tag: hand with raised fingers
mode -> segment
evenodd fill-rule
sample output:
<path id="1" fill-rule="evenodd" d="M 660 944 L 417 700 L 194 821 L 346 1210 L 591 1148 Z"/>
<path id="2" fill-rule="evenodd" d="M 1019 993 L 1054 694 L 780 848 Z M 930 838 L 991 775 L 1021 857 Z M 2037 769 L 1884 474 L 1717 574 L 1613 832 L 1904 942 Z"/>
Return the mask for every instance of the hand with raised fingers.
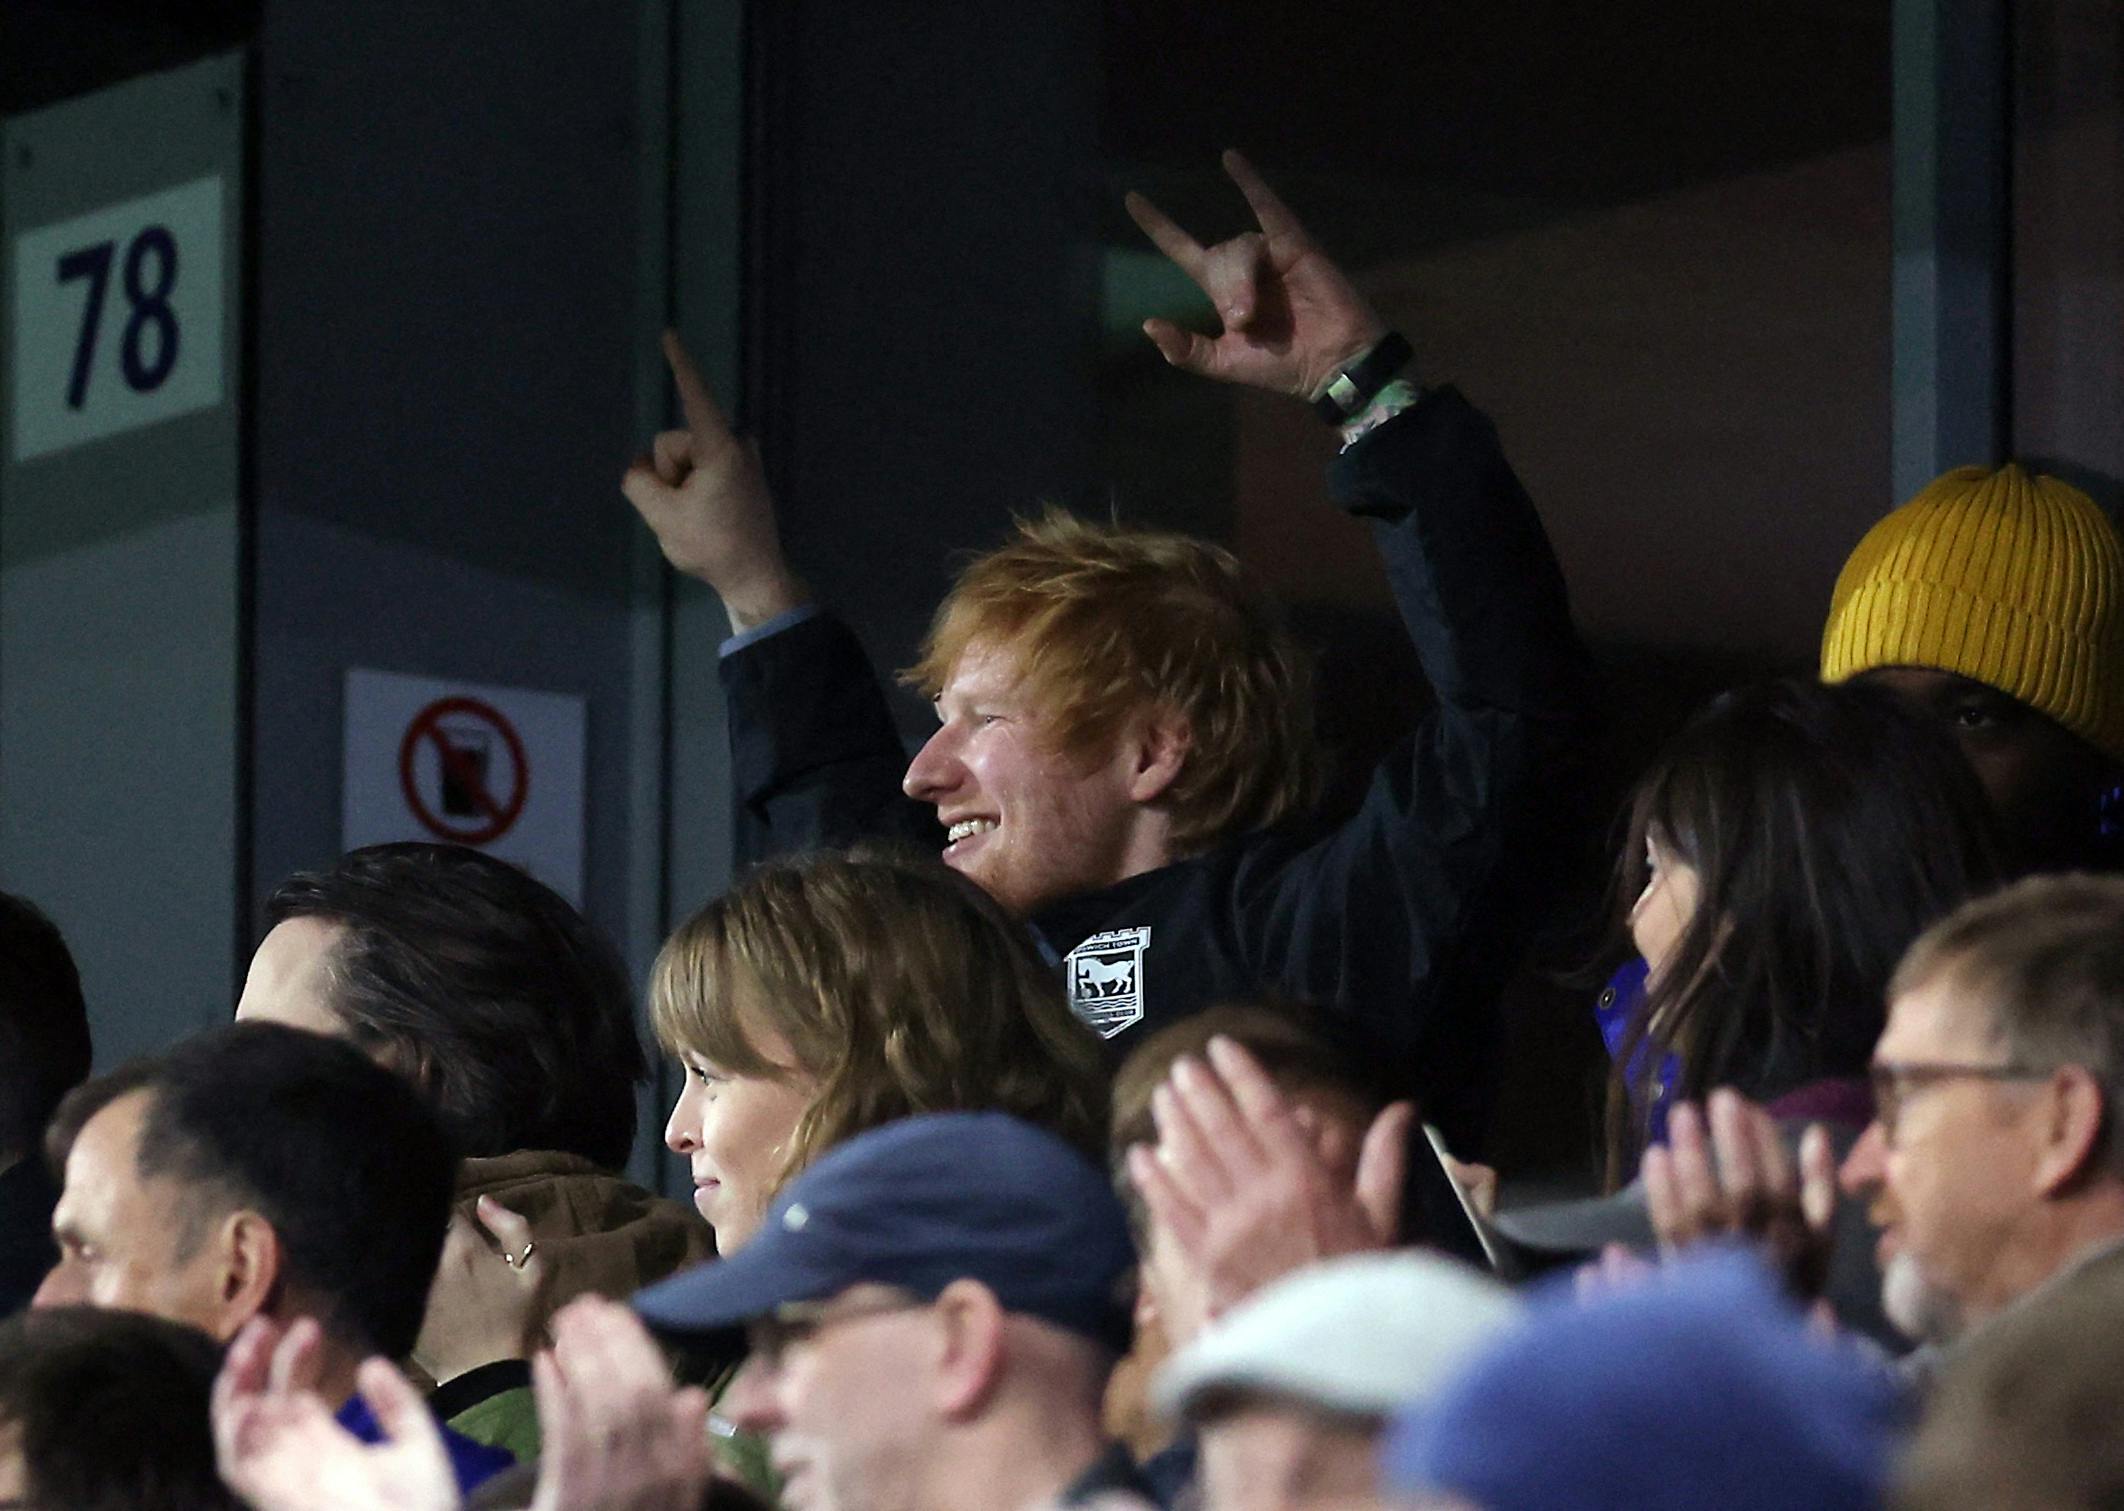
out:
<path id="1" fill-rule="evenodd" d="M 1208 1064 L 1184 1055 L 1152 1097 L 1157 1143 L 1129 1150 L 1128 1174 L 1175 1258 L 1195 1271 L 1211 1318 L 1283 1274 L 1328 1257 L 1389 1247 L 1396 1242 L 1407 1140 L 1414 1121 L 1414 1107 L 1403 1101 L 1384 1109 L 1366 1130 L 1353 1176 L 1332 1170 L 1288 1099 L 1244 1048 L 1220 1036 L 1208 1045 Z"/>
<path id="2" fill-rule="evenodd" d="M 735 436 L 701 374 L 675 333 L 666 331 L 662 344 L 680 401 L 685 427 L 657 434 L 649 452 L 638 457 L 622 477 L 622 491 L 655 534 L 662 551 L 675 569 L 708 584 L 721 598 L 735 630 L 742 631 L 806 601 L 805 589 L 789 571 L 781 550 L 774 508 L 756 451 Z"/>
<path id="3" fill-rule="evenodd" d="M 263 1318 L 254 1320 L 234 1339 L 211 1395 L 211 1416 L 219 1471 L 224 1481 L 257 1511 L 451 1511 L 462 1504 L 440 1432 L 419 1393 L 391 1364 L 379 1358 L 364 1362 L 356 1384 L 384 1435 L 379 1444 L 364 1444 L 337 1421 L 333 1409 L 315 1391 L 318 1332 L 315 1322 L 299 1319 L 283 1334 Z"/>
<path id="4" fill-rule="evenodd" d="M 1648 1149 L 1641 1165 L 1648 1211 L 1663 1254 L 1722 1237 L 1741 1237 L 1760 1244 L 1797 1294 L 1810 1299 L 1819 1295 L 1828 1275 L 1836 1197 L 1835 1161 L 1826 1129 L 1816 1125 L 1805 1130 L 1796 1167 L 1775 1120 L 1762 1108 L 1729 1088 L 1720 1088 L 1707 1099 L 1708 1122 L 1693 1104 L 1678 1103 L 1669 1116 L 1667 1144 Z"/>
<path id="5" fill-rule="evenodd" d="M 708 1397 L 698 1387 L 676 1388 L 663 1355 L 635 1315 L 627 1307 L 592 1295 L 571 1302 L 553 1319 L 554 1348 L 532 1361 L 543 1457 L 531 1511 L 697 1511 L 714 1469 L 707 1431 Z"/>
<path id="6" fill-rule="evenodd" d="M 1311 400 L 1321 392 L 1339 371 L 1386 335 L 1387 325 L 1341 270 L 1312 239 L 1297 218 L 1238 151 L 1226 151 L 1222 164 L 1251 206 L 1259 228 L 1205 248 L 1141 194 L 1128 194 L 1125 207 L 1138 226 L 1210 299 L 1223 326 L 1216 337 L 1190 332 L 1162 318 L 1145 321 L 1144 331 L 1171 365 L 1206 376 Z"/>
<path id="7" fill-rule="evenodd" d="M 415 1362 L 439 1385 L 486 1363 L 528 1357 L 536 1342 L 532 1334 L 545 1272 L 527 1221 L 489 1196 L 481 1195 L 470 1210 L 454 1210 L 413 1354 Z"/>

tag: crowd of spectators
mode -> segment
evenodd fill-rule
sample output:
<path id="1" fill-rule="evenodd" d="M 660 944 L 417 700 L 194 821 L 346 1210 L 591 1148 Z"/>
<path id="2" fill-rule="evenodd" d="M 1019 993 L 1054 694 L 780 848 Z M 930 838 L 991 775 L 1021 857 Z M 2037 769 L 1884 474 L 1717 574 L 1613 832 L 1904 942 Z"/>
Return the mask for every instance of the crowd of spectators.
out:
<path id="1" fill-rule="evenodd" d="M 1497 1087 L 1497 943 L 1531 926 L 1521 872 L 1576 799 L 1601 698 L 1542 525 L 1490 422 L 1388 326 L 1250 165 L 1225 158 L 1258 228 L 1208 247 L 1137 195 L 1128 213 L 1215 305 L 1214 335 L 1150 320 L 1145 335 L 1176 368 L 1307 402 L 1343 437 L 1327 492 L 1372 535 L 1435 704 L 1346 806 L 1325 812 L 1307 658 L 1243 565 L 1212 543 L 1046 511 L 964 566 L 904 681 L 935 703 L 937 732 L 909 759 L 862 647 L 786 561 L 765 479 L 678 343 L 665 343 L 684 424 L 657 437 L 621 483 L 668 559 L 723 601 L 737 879 L 668 937 L 638 1002 L 619 954 L 573 906 L 521 871 L 468 848 L 404 843 L 357 850 L 278 885 L 232 1022 L 93 1077 L 82 986 L 58 932 L 27 900 L 0 901 L 0 1506 L 342 1511 L 503 1506 L 549 1510 L 1034 1511 L 1038 1508 L 2090 1508 L 2124 1504 L 2124 1459 L 2109 1436 L 2124 1383 L 2124 759 L 2124 541 L 2084 493 L 2016 466 L 1949 472 L 1858 543 L 1828 605 L 1819 673 L 1726 690 L 1657 753 L 1616 821 L 1617 939 L 1631 957 L 1590 1007 L 1610 1055 L 1599 1196 L 1503 1205 L 1483 1142 Z M 682 1083 L 663 1140 L 691 1175 L 690 1206 L 630 1183 L 645 1022 Z"/>

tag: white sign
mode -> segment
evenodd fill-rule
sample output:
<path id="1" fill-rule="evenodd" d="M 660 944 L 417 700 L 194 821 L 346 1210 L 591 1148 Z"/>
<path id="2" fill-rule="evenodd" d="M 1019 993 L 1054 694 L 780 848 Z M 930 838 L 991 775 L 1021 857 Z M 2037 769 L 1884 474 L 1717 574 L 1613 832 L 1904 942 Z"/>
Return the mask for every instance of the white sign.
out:
<path id="1" fill-rule="evenodd" d="M 16 236 L 12 251 L 13 449 L 19 462 L 215 405 L 223 399 L 223 181 L 212 176 Z"/>
<path id="2" fill-rule="evenodd" d="M 444 681 L 364 669 L 349 669 L 346 684 L 342 842 L 345 848 L 409 839 L 461 843 L 517 864 L 580 906 L 583 887 L 586 713 L 583 699 L 559 694 Z"/>

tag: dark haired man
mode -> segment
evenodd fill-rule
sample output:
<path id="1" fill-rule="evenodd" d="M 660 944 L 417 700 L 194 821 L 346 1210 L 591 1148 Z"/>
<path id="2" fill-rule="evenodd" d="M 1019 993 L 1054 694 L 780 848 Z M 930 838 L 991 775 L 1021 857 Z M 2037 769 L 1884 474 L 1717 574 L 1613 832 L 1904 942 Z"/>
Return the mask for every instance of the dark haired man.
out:
<path id="1" fill-rule="evenodd" d="M 53 1124 L 52 1153 L 66 1179 L 51 1225 L 62 1256 L 36 1296 L 39 1305 L 80 1304 L 143 1312 L 189 1324 L 225 1343 L 252 1317 L 315 1320 L 322 1334 L 315 1358 L 317 1388 L 330 1400 L 346 1400 L 341 1419 L 359 1434 L 375 1431 L 352 1387 L 357 1366 L 371 1354 L 402 1357 L 416 1341 L 448 1221 L 455 1162 L 439 1120 L 411 1087 L 346 1044 L 275 1024 L 237 1024 L 194 1037 L 168 1053 L 89 1082 L 67 1098 Z M 509 1462 L 509 1455 L 454 1438 L 452 1457 L 467 1488 Z"/>
<path id="2" fill-rule="evenodd" d="M 217 1472 L 208 1414 L 210 1392 L 222 1355 L 214 1341 L 195 1330 L 159 1318 L 81 1307 L 39 1309 L 0 1325 L 0 1506 L 64 1507 L 69 1511 L 237 1511 L 242 1503 L 224 1486 Z"/>
<path id="3" fill-rule="evenodd" d="M 414 1359 L 449 1393 L 442 1398 L 451 1422 L 476 1437 L 528 1454 L 537 1439 L 525 1357 L 554 1311 L 578 1294 L 625 1296 L 712 1253 L 710 1232 L 690 1207 L 655 1196 L 620 1177 L 636 1126 L 635 1087 L 647 1075 L 627 974 L 615 950 L 572 904 L 518 868 L 466 847 L 397 842 L 354 850 L 322 869 L 290 876 L 266 903 L 272 927 L 254 957 L 236 1013 L 344 1038 L 413 1080 L 439 1111 L 464 1157 L 457 1194 L 462 1230 L 452 1240 Z M 518 1325 L 497 1327 L 458 1287 L 479 1289 L 481 1266 L 519 1265 L 530 1247 L 541 1257 L 539 1282 Z M 494 1249 L 474 1214 L 483 1195 L 524 1220 L 523 1248 Z"/>
<path id="4" fill-rule="evenodd" d="M 78 972 L 59 931 L 32 903 L 0 892 L 0 1317 L 24 1307 L 54 1259 L 48 1235 L 50 1213 L 57 1193 L 37 1150 L 46 1124 L 62 1097 L 89 1074 L 91 1039 Z"/>
<path id="5" fill-rule="evenodd" d="M 568 901 L 518 868 L 466 847 L 400 842 L 354 850 L 321 869 L 293 874 L 276 888 L 265 905 L 271 929 L 255 953 L 238 1007 L 239 1019 L 264 1018 L 352 1040 L 421 1085 L 465 1155 L 490 1156 L 526 1149 L 564 1151 L 608 1170 L 625 1166 L 636 1127 L 635 1086 L 646 1078 L 646 1062 L 634 1022 L 631 986 L 615 949 Z"/>

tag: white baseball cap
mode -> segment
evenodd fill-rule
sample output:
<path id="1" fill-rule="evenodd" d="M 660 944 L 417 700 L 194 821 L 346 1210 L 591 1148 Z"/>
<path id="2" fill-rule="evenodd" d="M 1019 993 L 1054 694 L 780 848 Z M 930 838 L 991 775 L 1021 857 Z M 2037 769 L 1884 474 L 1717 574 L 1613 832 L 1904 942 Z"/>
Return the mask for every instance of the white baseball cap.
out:
<path id="1" fill-rule="evenodd" d="M 1271 1284 L 1235 1307 L 1163 1366 L 1152 1381 L 1152 1403 L 1169 1417 L 1190 1417 L 1209 1401 L 1233 1392 L 1267 1395 L 1350 1415 L 1382 1416 L 1431 1397 L 1475 1350 L 1518 1319 L 1523 1305 L 1506 1287 L 1459 1262 L 1415 1249 L 1353 1256 L 1306 1267 Z"/>

